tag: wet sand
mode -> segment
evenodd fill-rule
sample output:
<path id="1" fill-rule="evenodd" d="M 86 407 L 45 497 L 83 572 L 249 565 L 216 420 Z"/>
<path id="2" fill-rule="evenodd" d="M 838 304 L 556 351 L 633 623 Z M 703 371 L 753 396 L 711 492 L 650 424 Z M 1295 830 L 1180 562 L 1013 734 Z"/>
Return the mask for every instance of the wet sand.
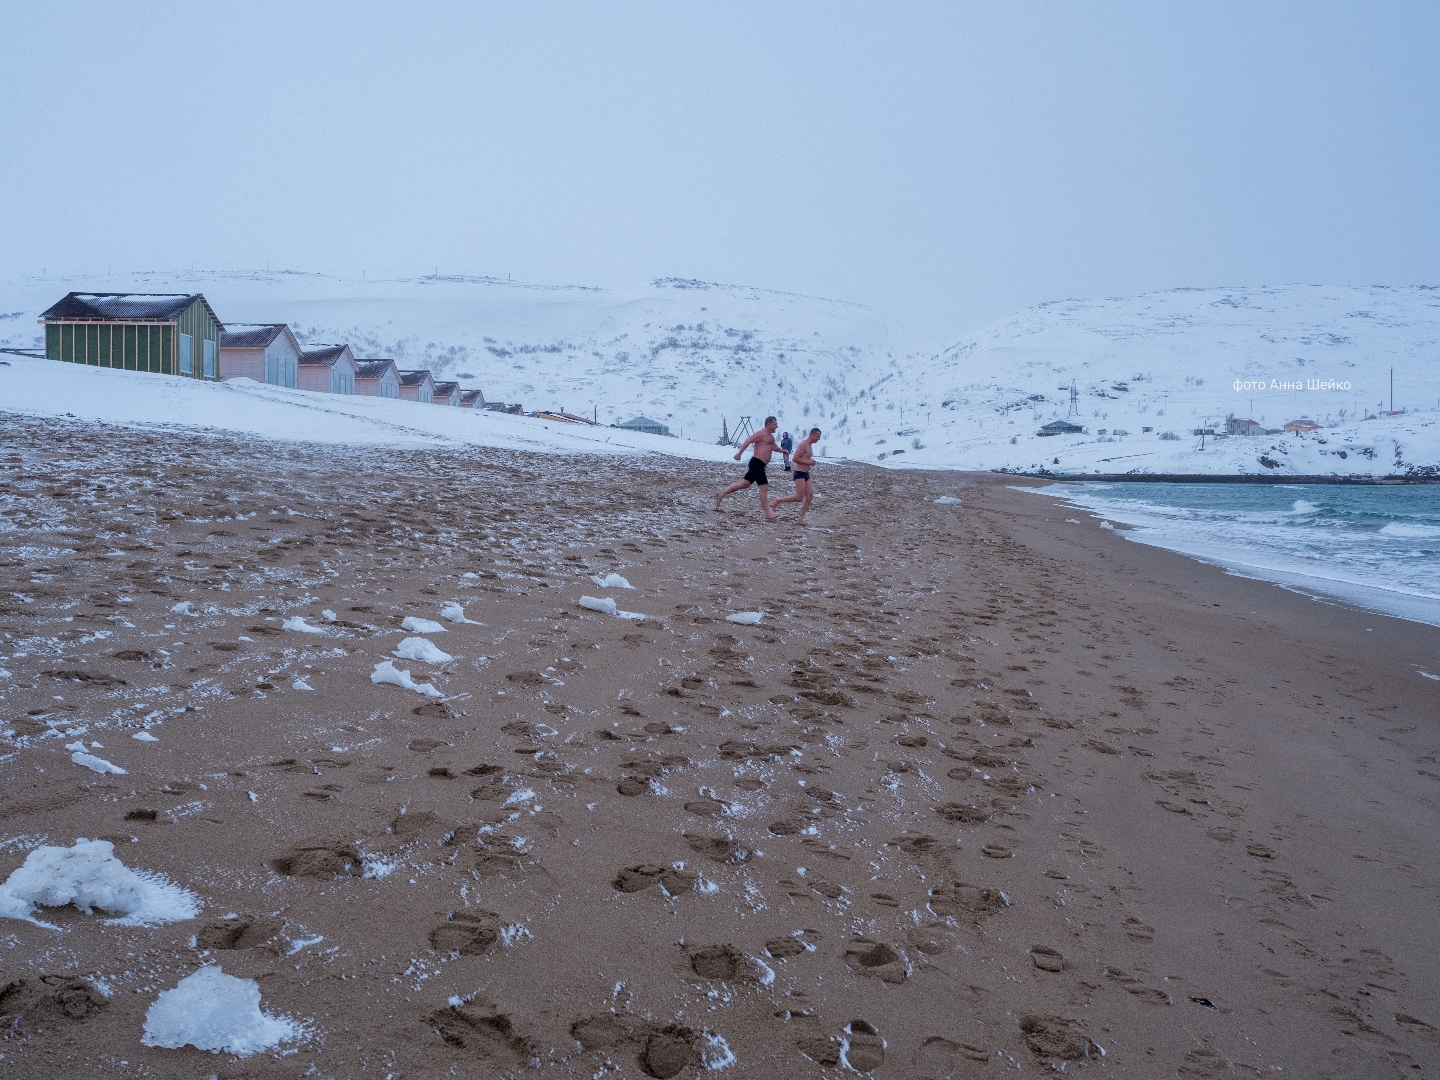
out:
<path id="1" fill-rule="evenodd" d="M 0 1076 L 298 1077 L 617 1076 L 980 1077 L 1096 1069 L 1136 1077 L 1430 1075 L 1440 1061 L 1440 976 L 1433 961 L 1440 855 L 1440 686 L 1415 670 L 1436 670 L 1440 630 L 1317 602 L 1128 541 L 1052 499 L 1011 491 L 1006 477 L 821 467 L 810 529 L 763 524 L 753 498 L 711 512 L 711 495 L 739 471 L 677 460 L 554 459 L 506 452 L 361 452 L 3 418 L 0 571 L 0 878 L 37 845 L 104 837 L 127 866 L 159 873 L 201 896 L 198 919 L 151 927 L 118 926 L 67 907 L 41 912 L 57 929 L 0 920 Z M 159 992 L 208 963 L 259 982 L 266 1010 L 306 1022 L 306 1040 L 248 1058 L 140 1046 L 145 1011 Z M 475 621 L 424 635 L 455 659 L 439 665 L 393 658 L 405 616 L 433 619 L 453 600 Z M 436 700 L 368 678 L 387 657 L 444 695 Z M 101 776 L 72 763 L 64 745 L 81 737 L 127 773 Z M 608 596 L 646 620 L 615 619 L 577 606 L 581 595 Z M 588 579 L 615 571 L 636 589 L 602 590 Z M 746 609 L 766 612 L 756 627 L 724 620 Z M 282 629 L 296 615 L 323 633 Z"/>

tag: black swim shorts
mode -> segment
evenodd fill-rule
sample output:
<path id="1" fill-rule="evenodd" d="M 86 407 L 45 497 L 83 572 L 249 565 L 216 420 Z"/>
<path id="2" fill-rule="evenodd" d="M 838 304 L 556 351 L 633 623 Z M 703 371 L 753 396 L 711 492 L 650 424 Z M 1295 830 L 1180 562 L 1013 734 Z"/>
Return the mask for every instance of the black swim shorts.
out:
<path id="1" fill-rule="evenodd" d="M 794 472 L 793 477 L 796 480 L 809 480 L 810 476 L 809 471 L 797 471 Z"/>
<path id="2" fill-rule="evenodd" d="M 763 486 L 768 486 L 768 479 L 766 469 L 766 463 L 753 456 L 749 461 L 744 479 L 749 482 Z"/>

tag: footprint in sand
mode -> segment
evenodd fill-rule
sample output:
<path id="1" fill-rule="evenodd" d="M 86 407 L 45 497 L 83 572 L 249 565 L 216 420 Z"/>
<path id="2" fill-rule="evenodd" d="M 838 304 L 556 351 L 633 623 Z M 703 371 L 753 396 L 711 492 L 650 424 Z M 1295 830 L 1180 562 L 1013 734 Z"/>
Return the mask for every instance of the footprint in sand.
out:
<path id="1" fill-rule="evenodd" d="M 1038 1059 L 1062 1062 L 1083 1060 L 1101 1056 L 1101 1048 L 1084 1034 L 1078 1021 L 1054 1016 L 1032 1015 L 1021 1017 L 1020 1028 L 1028 1048 Z"/>
<path id="2" fill-rule="evenodd" d="M 989 1061 L 991 1054 L 987 1051 L 971 1044 L 939 1036 L 929 1036 L 913 1056 L 912 1063 L 915 1069 L 914 1075 L 929 1080 L 953 1080 L 972 1075 L 971 1071 L 976 1063 L 983 1064 Z"/>
<path id="3" fill-rule="evenodd" d="M 727 982 L 740 981 L 757 981 L 763 973 L 758 964 L 730 943 L 700 947 L 689 952 L 691 970 L 703 978 Z"/>
<path id="4" fill-rule="evenodd" d="M 531 1040 L 516 1033 L 511 1016 L 465 1004 L 438 1010 L 427 1017 L 426 1021 L 449 1046 L 468 1051 L 485 1060 L 496 1060 L 514 1063 L 529 1062 L 534 1056 Z"/>
<path id="5" fill-rule="evenodd" d="M 854 1019 L 846 1027 L 842 1062 L 850 1068 L 863 1073 L 879 1068 L 885 1061 L 885 1042 L 876 1027 L 865 1020 Z"/>
<path id="6" fill-rule="evenodd" d="M 887 945 L 862 937 L 857 937 L 846 949 L 844 960 L 853 973 L 876 977 L 887 983 L 897 984 L 904 982 L 907 976 L 906 964 L 902 955 Z"/>
<path id="7" fill-rule="evenodd" d="M 39 975 L 14 979 L 0 986 L 0 1019 L 7 1030 L 7 1038 L 13 1038 L 16 1031 L 30 1029 L 60 1034 L 70 1022 L 84 1022 L 108 1007 L 110 1000 L 89 983 L 78 978 L 58 975 Z"/>
<path id="8" fill-rule="evenodd" d="M 1045 945 L 1033 945 L 1029 951 L 1034 967 L 1038 970 L 1055 973 L 1061 972 L 1066 967 L 1064 958 L 1059 951 Z"/>
<path id="9" fill-rule="evenodd" d="M 210 950 L 243 950 L 265 946 L 273 941 L 280 933 L 283 927 L 283 920 L 278 917 L 239 916 L 234 918 L 210 921 L 196 933 L 196 948 Z"/>
<path id="10" fill-rule="evenodd" d="M 343 841 L 329 840 L 313 840 L 292 845 L 288 852 L 271 860 L 270 865 L 276 872 L 288 877 L 313 877 L 327 879 L 337 876 L 363 876 L 363 867 L 359 854 L 353 845 Z"/>
<path id="11" fill-rule="evenodd" d="M 767 940 L 764 946 L 766 953 L 777 960 L 784 960 L 801 955 L 808 952 L 814 952 L 816 947 L 806 937 L 813 938 L 818 936 L 816 932 L 811 930 L 806 930 L 799 934 Z"/>
<path id="12" fill-rule="evenodd" d="M 991 915 L 1009 905 L 1009 901 L 1000 890 L 962 882 L 934 887 L 930 891 L 929 908 L 939 918 Z"/>
<path id="13" fill-rule="evenodd" d="M 446 921 L 430 931 L 429 940 L 431 947 L 441 954 L 457 954 L 463 956 L 482 955 L 498 940 L 501 921 L 498 913 L 481 910 L 469 910 L 450 913 Z"/>
<path id="14" fill-rule="evenodd" d="M 692 890 L 699 878 L 696 873 L 671 866 L 665 867 L 654 864 L 641 864 L 620 870 L 612 883 L 617 890 L 624 893 L 637 893 L 658 885 L 667 894 L 673 896 Z"/>
<path id="15" fill-rule="evenodd" d="M 637 1050 L 639 1068 L 644 1075 L 664 1080 L 679 1075 L 686 1067 L 703 1065 L 699 1035 L 692 1028 L 675 1024 L 660 1026 L 641 1018 L 622 1014 L 602 1014 L 575 1021 L 570 1027 L 570 1034 L 584 1051 L 607 1051 L 627 1045 Z"/>

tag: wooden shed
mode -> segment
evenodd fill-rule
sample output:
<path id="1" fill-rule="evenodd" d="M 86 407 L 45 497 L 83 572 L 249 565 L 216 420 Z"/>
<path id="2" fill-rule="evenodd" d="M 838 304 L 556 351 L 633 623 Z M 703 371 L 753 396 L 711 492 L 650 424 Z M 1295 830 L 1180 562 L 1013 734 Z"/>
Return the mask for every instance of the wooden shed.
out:
<path id="1" fill-rule="evenodd" d="M 216 379 L 220 337 L 225 328 L 201 294 L 99 293 L 72 292 L 39 316 L 45 327 L 46 355 L 51 359 L 97 366 L 208 379 Z"/>
<path id="2" fill-rule="evenodd" d="M 401 399 L 425 403 L 433 403 L 435 384 L 431 372 L 425 368 L 416 370 L 401 370 L 399 392 Z"/>
<path id="3" fill-rule="evenodd" d="M 302 349 L 287 324 L 232 324 L 220 337 L 220 379 L 245 377 L 273 385 L 295 388 L 299 385 L 298 365 Z"/>
<path id="4" fill-rule="evenodd" d="M 458 407 L 462 404 L 461 393 L 458 382 L 452 381 L 435 382 L 432 398 L 434 404 Z"/>
<path id="5" fill-rule="evenodd" d="M 299 362 L 299 389 L 349 395 L 356 393 L 355 382 L 358 368 L 349 345 L 313 344 L 303 347 Z"/>
<path id="6" fill-rule="evenodd" d="M 357 359 L 358 371 L 355 381 L 355 394 L 394 399 L 399 398 L 400 379 L 398 365 L 391 359 Z"/>
<path id="7" fill-rule="evenodd" d="M 461 395 L 461 406 L 467 408 L 477 408 L 482 409 L 486 408 L 487 404 L 481 390 L 477 389 L 472 389 L 466 390 L 462 389 L 460 393 Z"/>

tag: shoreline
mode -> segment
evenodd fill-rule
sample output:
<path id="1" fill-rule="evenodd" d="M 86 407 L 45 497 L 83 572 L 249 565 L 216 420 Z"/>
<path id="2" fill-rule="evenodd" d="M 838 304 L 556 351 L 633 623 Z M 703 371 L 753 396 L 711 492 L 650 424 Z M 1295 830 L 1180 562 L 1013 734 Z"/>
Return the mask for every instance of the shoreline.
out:
<path id="1" fill-rule="evenodd" d="M 111 925 L 69 907 L 42 910 L 56 930 L 6 918 L 10 1025 L 0 1076 L 59 1077 L 111 1070 L 120 1058 L 156 1077 L 375 1073 L 592 1076 L 607 1068 L 693 1078 L 734 1058 L 729 1075 L 823 1080 L 849 1065 L 880 1076 L 964 1077 L 997 1066 L 1038 1072 L 1103 1063 L 1117 1077 L 1249 1070 L 1352 1077 L 1440 1063 L 1440 974 L 1428 960 L 1440 886 L 1440 685 L 1416 672 L 1440 657 L 1439 629 L 1317 603 L 1164 549 L 1131 543 L 1012 487 L 1050 479 L 821 466 L 811 529 L 763 524 L 753 497 L 707 509 L 731 466 L 632 458 L 618 487 L 612 459 L 574 455 L 558 477 L 553 457 L 516 451 L 395 450 L 384 458 L 324 448 L 279 460 L 271 443 L 20 422 L 12 431 L 0 555 L 28 575 L 1 612 L 0 879 L 39 844 L 105 838 L 127 867 L 161 874 L 199 896 L 199 918 L 147 927 Z M 310 1036 L 243 1061 L 138 1044 L 146 1008 L 182 977 L 210 963 L 258 983 L 265 1011 L 301 1020 Z M 644 620 L 613 619 L 578 605 L 612 571 L 635 587 L 607 592 Z M 47 996 L 45 975 L 109 988 L 69 1014 Z M 439 692 L 437 700 L 370 679 L 387 658 Z M 406 633 L 424 633 L 448 658 L 434 664 L 395 656 Z M 75 738 L 127 772 L 100 776 L 71 762 Z M 437 619 L 452 600 L 470 622 L 403 630 L 402 618 Z M 764 612 L 757 626 L 726 621 L 738 611 Z"/>
<path id="2" fill-rule="evenodd" d="M 1424 476 L 1391 476 L 1367 477 L 1309 474 L 1295 475 L 1235 474 L 1149 474 L 1127 473 L 1105 474 L 1068 474 L 1041 472 L 995 473 L 1001 475 L 1060 483 L 1106 482 L 1111 483 L 1210 483 L 1286 485 L 1290 484 L 1309 485 L 1406 486 L 1440 484 L 1440 471 Z"/>

